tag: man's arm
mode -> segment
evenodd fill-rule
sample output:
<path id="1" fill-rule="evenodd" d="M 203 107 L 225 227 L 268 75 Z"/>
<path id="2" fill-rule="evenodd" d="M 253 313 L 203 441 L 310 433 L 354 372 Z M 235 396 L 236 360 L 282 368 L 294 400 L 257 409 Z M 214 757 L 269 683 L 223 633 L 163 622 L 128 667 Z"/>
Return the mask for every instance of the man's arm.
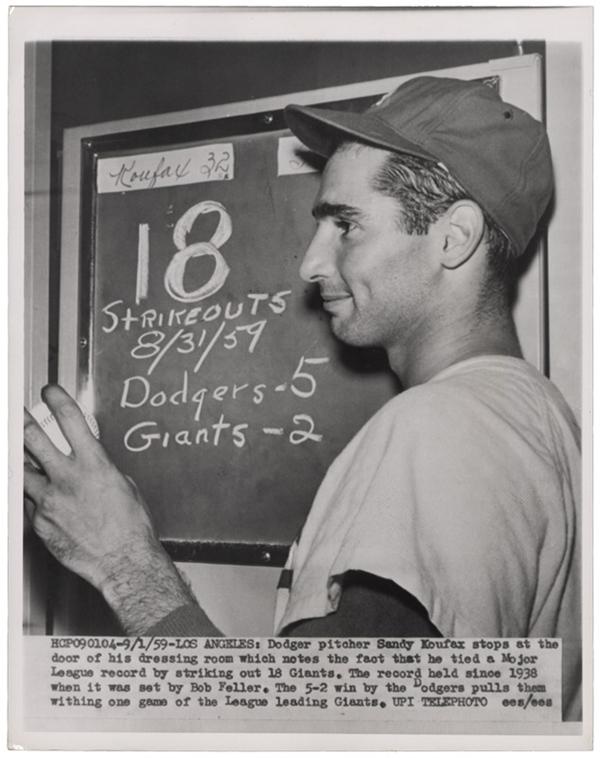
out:
<path id="1" fill-rule="evenodd" d="M 35 531 L 49 550 L 62 564 L 82 577 L 101 592 L 128 634 L 142 634 L 181 607 L 198 604 L 158 539 L 145 504 L 135 485 L 120 472 L 91 433 L 78 406 L 66 392 L 56 385 L 43 389 L 42 395 L 56 419 L 72 449 L 71 456 L 66 456 L 56 448 L 29 413 L 25 410 L 24 443 L 27 451 L 39 465 L 39 469 L 25 462 L 24 483 L 27 510 Z M 196 636 L 217 636 L 221 633 L 198 607 Z"/>

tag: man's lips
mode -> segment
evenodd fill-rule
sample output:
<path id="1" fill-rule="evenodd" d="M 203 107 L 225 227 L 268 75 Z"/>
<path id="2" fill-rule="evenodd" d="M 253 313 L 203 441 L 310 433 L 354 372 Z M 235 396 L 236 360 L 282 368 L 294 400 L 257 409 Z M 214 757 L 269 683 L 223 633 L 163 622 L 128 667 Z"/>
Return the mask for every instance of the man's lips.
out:
<path id="1" fill-rule="evenodd" d="M 334 311 L 337 305 L 347 301 L 352 297 L 349 293 L 343 292 L 338 293 L 321 293 L 321 297 L 323 302 L 323 308 L 328 311 Z"/>
<path id="2" fill-rule="evenodd" d="M 321 293 L 321 297 L 324 302 L 333 302 L 339 300 L 346 299 L 351 297 L 350 293 L 344 292 L 337 293 Z"/>

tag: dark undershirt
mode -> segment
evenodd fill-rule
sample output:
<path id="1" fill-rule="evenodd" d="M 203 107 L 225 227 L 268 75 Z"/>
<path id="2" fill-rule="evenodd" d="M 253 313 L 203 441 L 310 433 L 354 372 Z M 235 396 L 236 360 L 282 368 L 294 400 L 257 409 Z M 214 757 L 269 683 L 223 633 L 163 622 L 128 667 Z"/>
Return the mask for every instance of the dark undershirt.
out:
<path id="1" fill-rule="evenodd" d="M 349 571 L 344 574 L 341 597 L 337 610 L 327 616 L 302 620 L 292 623 L 282 630 L 281 636 L 308 637 L 441 637 L 440 632 L 431 622 L 425 609 L 417 599 L 390 580 L 384 579 L 369 573 L 360 571 Z"/>

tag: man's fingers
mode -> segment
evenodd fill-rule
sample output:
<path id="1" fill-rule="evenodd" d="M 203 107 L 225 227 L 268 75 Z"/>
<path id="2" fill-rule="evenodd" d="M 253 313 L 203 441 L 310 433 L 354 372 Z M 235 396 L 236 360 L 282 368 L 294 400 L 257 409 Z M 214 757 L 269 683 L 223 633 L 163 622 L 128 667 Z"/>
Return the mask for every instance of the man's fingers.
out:
<path id="1" fill-rule="evenodd" d="M 26 448 L 45 470 L 49 472 L 59 463 L 60 459 L 64 457 L 57 448 L 53 444 L 27 409 L 24 409 L 24 444 Z"/>
<path id="2" fill-rule="evenodd" d="M 28 504 L 28 499 L 34 503 L 39 503 L 48 484 L 47 478 L 32 465 L 28 462 L 24 462 L 24 490 L 26 497 L 26 508 Z M 28 517 L 32 517 L 28 509 Z"/>
<path id="3" fill-rule="evenodd" d="M 97 442 L 90 429 L 82 411 L 73 398 L 61 387 L 57 385 L 48 385 L 42 389 L 42 398 L 54 415 L 65 437 L 69 443 L 75 455 L 84 451 L 91 446 L 96 448 Z"/>

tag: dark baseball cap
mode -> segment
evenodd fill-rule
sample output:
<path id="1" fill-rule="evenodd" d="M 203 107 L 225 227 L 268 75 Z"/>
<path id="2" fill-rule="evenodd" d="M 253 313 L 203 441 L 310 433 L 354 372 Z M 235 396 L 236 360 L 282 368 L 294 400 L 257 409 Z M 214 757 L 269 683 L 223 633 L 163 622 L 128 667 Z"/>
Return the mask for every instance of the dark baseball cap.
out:
<path id="1" fill-rule="evenodd" d="M 295 105 L 286 106 L 285 113 L 288 127 L 309 149 L 328 158 L 342 140 L 354 140 L 387 150 L 419 156 L 442 164 L 507 235 L 520 254 L 527 246 L 550 199 L 553 189 L 553 176 L 550 149 L 544 125 L 519 108 L 503 101 L 496 91 L 483 83 L 431 76 L 420 76 L 407 81 L 361 114 Z"/>

